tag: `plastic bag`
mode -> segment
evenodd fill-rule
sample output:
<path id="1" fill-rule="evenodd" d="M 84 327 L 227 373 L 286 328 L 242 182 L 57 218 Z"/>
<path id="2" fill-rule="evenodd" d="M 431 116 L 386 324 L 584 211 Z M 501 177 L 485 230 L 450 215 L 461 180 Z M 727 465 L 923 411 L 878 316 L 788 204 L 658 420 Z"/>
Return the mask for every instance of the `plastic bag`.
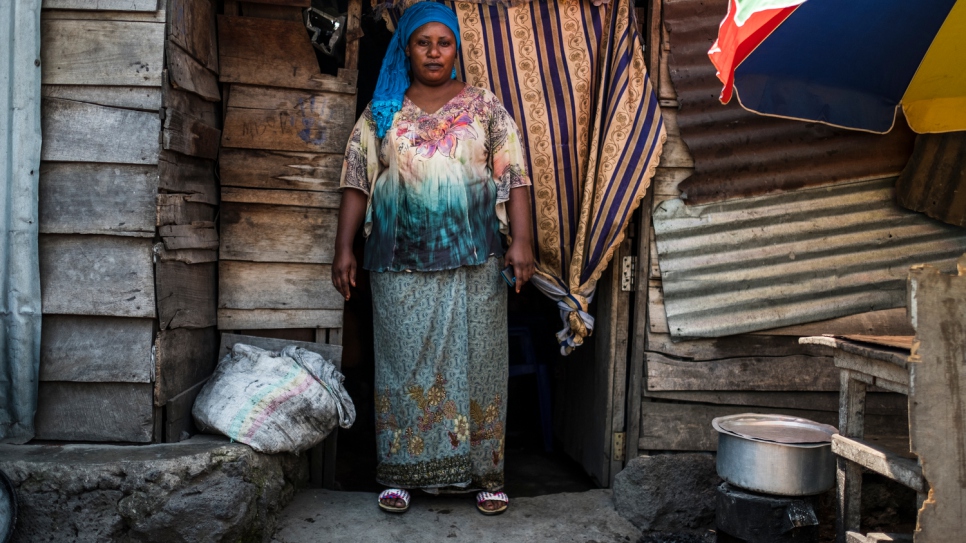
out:
<path id="1" fill-rule="evenodd" d="M 278 353 L 239 343 L 219 363 L 213 375 L 199 393 L 192 410 L 195 423 L 201 431 L 215 431 L 264 453 L 299 452 L 309 449 L 323 440 L 337 424 L 344 428 L 350 427 L 356 418 L 354 405 L 343 385 L 344 377 L 330 361 L 317 354 L 295 346 L 286 347 Z"/>

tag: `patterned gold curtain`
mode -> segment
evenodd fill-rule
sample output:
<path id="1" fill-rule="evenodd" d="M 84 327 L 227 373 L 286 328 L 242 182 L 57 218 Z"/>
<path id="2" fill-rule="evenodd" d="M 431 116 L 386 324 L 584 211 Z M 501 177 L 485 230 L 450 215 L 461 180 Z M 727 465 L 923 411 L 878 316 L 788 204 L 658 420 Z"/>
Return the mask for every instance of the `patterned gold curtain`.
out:
<path id="1" fill-rule="evenodd" d="M 442 2 L 453 8 L 460 20 L 462 49 L 457 69 L 468 84 L 491 89 L 518 123 L 528 152 L 529 172 L 533 181 L 533 211 L 538 269 L 534 282 L 540 290 L 557 302 L 564 326 L 556 335 L 564 355 L 580 344 L 593 330 L 594 321 L 588 310 L 597 282 L 624 236 L 624 231 L 652 179 L 666 135 L 658 104 L 646 72 L 642 39 L 634 23 L 630 0 L 615 0 L 597 7 L 588 0 L 520 0 L 508 2 L 478 1 Z M 399 0 L 385 5 L 389 27 L 414 0 Z"/>

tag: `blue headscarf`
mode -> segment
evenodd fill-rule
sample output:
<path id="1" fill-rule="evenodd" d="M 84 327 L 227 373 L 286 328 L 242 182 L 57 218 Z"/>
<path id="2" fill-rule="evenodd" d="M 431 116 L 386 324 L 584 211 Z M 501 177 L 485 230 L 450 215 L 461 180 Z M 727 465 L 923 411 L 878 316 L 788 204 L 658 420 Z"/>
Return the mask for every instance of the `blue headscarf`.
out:
<path id="1" fill-rule="evenodd" d="M 404 13 L 396 26 L 396 30 L 391 40 L 380 71 L 371 105 L 371 111 L 377 127 L 377 137 L 382 138 L 391 125 L 395 113 L 401 109 L 405 92 L 410 85 L 409 72 L 409 60 L 405 53 L 411 34 L 420 27 L 430 22 L 438 22 L 446 25 L 455 35 L 457 47 L 461 45 L 458 19 L 453 11 L 442 4 L 431 1 L 424 1 L 411 5 Z M 455 68 L 452 75 L 455 79 Z"/>

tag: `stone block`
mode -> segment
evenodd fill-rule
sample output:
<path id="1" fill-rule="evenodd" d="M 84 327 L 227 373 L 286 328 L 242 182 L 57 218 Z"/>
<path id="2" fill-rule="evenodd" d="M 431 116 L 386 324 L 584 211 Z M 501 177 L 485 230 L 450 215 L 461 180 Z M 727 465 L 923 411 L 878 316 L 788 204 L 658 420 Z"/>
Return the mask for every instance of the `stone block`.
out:
<path id="1" fill-rule="evenodd" d="M 613 495 L 616 510 L 640 529 L 647 531 L 675 532 L 687 530 L 701 531 L 713 527 L 715 514 L 716 487 L 722 482 L 716 472 L 714 455 L 705 453 L 669 453 L 635 458 L 614 478 Z"/>
<path id="2" fill-rule="evenodd" d="M 201 542 L 270 542 L 278 513 L 292 498 L 296 488 L 307 480 L 307 458 L 287 454 L 267 455 L 254 452 L 250 447 L 216 436 L 196 436 L 180 443 L 136 446 L 98 445 L 0 445 L 0 469 L 6 473 L 18 491 L 19 513 L 13 543 L 72 542 L 84 543 L 106 541 L 176 543 Z"/>

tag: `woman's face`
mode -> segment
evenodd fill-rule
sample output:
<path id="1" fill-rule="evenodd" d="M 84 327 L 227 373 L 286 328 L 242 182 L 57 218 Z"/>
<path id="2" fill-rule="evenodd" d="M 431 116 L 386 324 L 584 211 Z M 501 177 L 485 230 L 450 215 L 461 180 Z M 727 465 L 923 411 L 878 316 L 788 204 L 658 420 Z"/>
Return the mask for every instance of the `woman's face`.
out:
<path id="1" fill-rule="evenodd" d="M 430 86 L 440 85 L 450 80 L 455 62 L 457 53 L 456 39 L 452 31 L 444 24 L 437 22 L 430 22 L 418 28 L 411 34 L 406 51 L 414 78 L 421 83 Z"/>

